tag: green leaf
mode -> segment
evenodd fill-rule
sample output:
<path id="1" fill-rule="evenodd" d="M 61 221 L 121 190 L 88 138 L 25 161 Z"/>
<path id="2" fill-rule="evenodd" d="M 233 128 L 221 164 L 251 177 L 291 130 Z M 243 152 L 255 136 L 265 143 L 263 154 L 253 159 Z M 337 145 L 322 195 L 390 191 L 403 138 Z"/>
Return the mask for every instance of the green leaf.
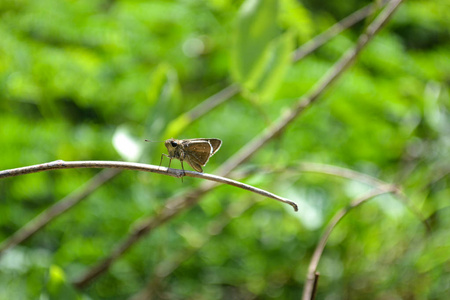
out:
<path id="1" fill-rule="evenodd" d="M 286 33 L 272 42 L 268 47 L 261 63 L 261 65 L 265 68 L 259 72 L 259 77 L 255 78 L 255 81 L 247 83 L 247 88 L 256 93 L 263 99 L 271 99 L 279 87 L 283 79 L 285 73 L 291 62 L 291 54 L 293 47 L 293 35 L 289 33 Z"/>
<path id="2" fill-rule="evenodd" d="M 49 271 L 49 278 L 47 283 L 48 299 L 52 300 L 55 299 L 64 299 L 71 300 L 82 299 L 77 294 L 74 288 L 67 282 L 65 274 L 63 269 L 55 265 L 51 265 Z"/>
<path id="3" fill-rule="evenodd" d="M 189 118 L 188 114 L 183 114 L 178 117 L 168 124 L 168 128 L 163 136 L 168 137 L 166 138 L 173 137 L 178 137 L 181 132 L 190 124 L 192 120 Z"/>
<path id="4" fill-rule="evenodd" d="M 290 54 L 293 49 L 293 33 L 282 34 L 276 22 L 278 14 L 278 5 L 277 1 L 267 0 L 248 0 L 243 4 L 239 13 L 238 22 L 234 38 L 232 57 L 232 73 L 235 80 L 241 83 L 249 92 L 258 94 L 262 99 L 268 99 L 276 92 L 290 63 Z"/>
<path id="5" fill-rule="evenodd" d="M 151 83 L 148 90 L 148 100 L 153 106 L 145 125 L 146 129 L 146 135 L 151 139 L 158 139 L 162 133 L 166 131 L 167 126 L 171 121 L 174 118 L 179 114 L 182 104 L 182 99 L 178 79 L 178 74 L 172 67 L 165 63 L 161 63 L 154 73 Z"/>
<path id="6" fill-rule="evenodd" d="M 238 17 L 233 39 L 232 58 L 232 74 L 235 80 L 243 84 L 252 79 L 256 72 L 255 71 L 257 67 L 261 68 L 260 63 L 267 48 L 274 38 L 278 37 L 280 30 L 276 23 L 278 8 L 277 0 L 247 0 L 241 7 Z"/>

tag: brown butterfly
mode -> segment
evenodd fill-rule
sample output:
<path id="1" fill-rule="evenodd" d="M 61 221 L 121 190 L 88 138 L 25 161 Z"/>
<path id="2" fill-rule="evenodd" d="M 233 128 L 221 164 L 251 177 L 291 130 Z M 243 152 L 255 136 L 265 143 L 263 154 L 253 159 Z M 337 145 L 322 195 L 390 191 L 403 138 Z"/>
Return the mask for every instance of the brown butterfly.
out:
<path id="1" fill-rule="evenodd" d="M 222 144 L 222 140 L 211 138 L 213 139 L 204 138 L 190 139 L 179 140 L 171 138 L 165 141 L 165 145 L 168 151 L 168 155 L 163 153 L 161 156 L 160 167 L 164 156 L 168 157 L 170 159 L 168 169 L 170 166 L 172 159 L 176 159 L 180 160 L 183 172 L 184 170 L 183 161 L 187 161 L 190 166 L 197 172 L 203 172 L 202 166 L 205 166 L 211 156 L 215 154 L 220 148 Z"/>

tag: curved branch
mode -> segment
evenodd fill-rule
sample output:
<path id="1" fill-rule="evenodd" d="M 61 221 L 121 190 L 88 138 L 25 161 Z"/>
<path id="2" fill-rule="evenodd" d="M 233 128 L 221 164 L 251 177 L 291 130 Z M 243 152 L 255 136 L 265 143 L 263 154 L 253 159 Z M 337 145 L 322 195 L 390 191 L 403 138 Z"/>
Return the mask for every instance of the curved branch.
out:
<path id="1" fill-rule="evenodd" d="M 333 175 L 358 181 L 372 186 L 376 188 L 383 189 L 389 187 L 394 190 L 393 195 L 405 205 L 407 209 L 409 209 L 423 224 L 428 232 L 431 232 L 431 227 L 429 223 L 420 211 L 415 208 L 412 204 L 412 202 L 405 194 L 400 186 L 395 184 L 391 184 L 369 175 L 365 174 L 349 169 L 330 165 L 314 163 L 300 163 L 300 169 L 305 172 L 315 172 L 325 174 Z"/>
<path id="2" fill-rule="evenodd" d="M 330 221 L 317 246 L 311 259 L 308 269 L 307 278 L 306 280 L 302 298 L 303 300 L 307 300 L 314 299 L 313 296 L 317 285 L 318 275 L 316 275 L 316 271 L 322 254 L 329 237 L 331 233 L 340 221 L 348 214 L 350 210 L 357 207 L 367 201 L 375 197 L 383 194 L 392 193 L 396 191 L 392 186 L 388 186 L 384 189 L 376 189 L 359 198 L 355 199 L 348 207 L 342 209 L 336 213 Z"/>
<path id="3" fill-rule="evenodd" d="M 294 202 L 266 191 L 238 181 L 223 177 L 210 174 L 174 169 L 152 165 L 138 163 L 111 161 L 69 161 L 57 160 L 57 161 L 36 165 L 13 169 L 0 171 L 0 178 L 10 177 L 32 173 L 58 169 L 81 168 L 107 168 L 133 170 L 151 172 L 180 178 L 185 176 L 204 179 L 219 183 L 226 184 L 250 191 L 257 194 L 291 205 L 295 211 L 298 211 L 298 207 Z"/>

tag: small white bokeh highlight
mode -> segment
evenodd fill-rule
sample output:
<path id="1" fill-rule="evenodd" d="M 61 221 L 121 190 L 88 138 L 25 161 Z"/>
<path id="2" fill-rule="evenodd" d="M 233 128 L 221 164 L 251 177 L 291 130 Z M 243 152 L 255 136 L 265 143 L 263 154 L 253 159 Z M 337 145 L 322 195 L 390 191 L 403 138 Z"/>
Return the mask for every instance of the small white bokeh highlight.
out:
<path id="1" fill-rule="evenodd" d="M 128 130 L 125 127 L 121 126 L 115 132 L 112 139 L 113 145 L 116 150 L 121 156 L 124 160 L 129 161 L 137 161 L 141 155 L 143 149 L 143 145 L 139 144 L 134 137 L 132 137 Z"/>
<path id="2" fill-rule="evenodd" d="M 188 57 L 192 57 L 192 58 L 200 56 L 204 51 L 205 47 L 204 43 L 201 39 L 197 38 L 189 38 L 183 43 L 182 47 L 183 53 Z"/>

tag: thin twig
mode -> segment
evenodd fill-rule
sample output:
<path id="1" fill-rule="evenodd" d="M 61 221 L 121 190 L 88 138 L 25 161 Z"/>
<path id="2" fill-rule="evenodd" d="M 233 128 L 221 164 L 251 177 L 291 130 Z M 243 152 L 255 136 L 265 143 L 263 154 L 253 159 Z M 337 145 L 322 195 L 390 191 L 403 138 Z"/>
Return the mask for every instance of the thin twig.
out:
<path id="1" fill-rule="evenodd" d="M 316 163 L 309 163 L 305 162 L 289 166 L 282 166 L 275 169 L 269 167 L 255 168 L 251 170 L 246 170 L 244 173 L 247 175 L 255 172 L 272 174 L 276 172 L 282 172 L 289 175 L 289 171 L 294 172 L 312 172 L 316 173 L 336 176 L 353 180 L 364 183 L 376 188 L 384 188 L 388 186 L 397 191 L 392 195 L 404 204 L 407 209 L 417 217 L 417 219 L 421 221 L 426 228 L 427 232 L 431 233 L 431 227 L 427 219 L 419 210 L 414 207 L 413 203 L 405 194 L 401 186 L 383 181 L 375 177 L 350 169 L 331 165 Z M 233 177 L 244 177 L 243 172 L 240 172 L 239 176 L 236 172 L 233 172 Z M 442 174 L 438 177 L 442 176 Z"/>
<path id="2" fill-rule="evenodd" d="M 210 174 L 194 172 L 189 171 L 185 174 L 191 177 L 201 178 L 220 183 L 222 183 L 234 186 L 257 193 L 264 196 L 271 198 L 290 205 L 294 208 L 295 211 L 299 211 L 297 205 L 293 202 L 287 199 L 278 196 L 268 192 L 240 182 L 236 181 L 223 177 Z"/>
<path id="3" fill-rule="evenodd" d="M 304 172 L 311 172 L 332 175 L 350 179 L 376 187 L 389 185 L 388 183 L 381 180 L 375 177 L 350 169 L 331 165 L 316 163 L 301 163 L 297 166 L 299 167 L 299 171 Z M 392 184 L 393 189 L 396 186 Z"/>
<path id="4" fill-rule="evenodd" d="M 373 4 L 369 4 L 336 23 L 325 31 L 315 37 L 297 49 L 292 53 L 292 61 L 297 62 L 316 50 L 331 39 L 338 35 L 343 31 L 351 27 L 357 23 L 361 21 L 370 15 L 376 10 L 377 6 Z M 382 6 L 389 0 L 383 0 Z"/>
<path id="5" fill-rule="evenodd" d="M 298 207 L 294 202 L 261 189 L 227 178 L 210 174 L 191 171 L 185 171 L 152 165 L 137 163 L 110 161 L 67 161 L 57 160 L 57 161 L 36 165 L 8 170 L 0 171 L 0 179 L 2 178 L 27 174 L 51 170 L 75 168 L 106 168 L 130 170 L 151 172 L 175 177 L 179 178 L 185 176 L 203 179 L 219 183 L 226 184 L 240 188 L 291 205 L 295 211 L 298 211 Z"/>
<path id="6" fill-rule="evenodd" d="M 381 14 L 369 25 L 364 34 L 360 36 L 355 47 L 346 52 L 341 58 L 322 79 L 318 84 L 313 87 L 307 95 L 299 99 L 292 110 L 288 112 L 266 130 L 256 137 L 222 165 L 216 173 L 222 176 L 226 176 L 236 167 L 247 160 L 273 138 L 282 133 L 284 129 L 308 107 L 316 101 L 324 92 L 351 64 L 355 58 L 387 21 L 402 0 L 393 0 Z M 183 196 L 177 196 L 169 200 L 168 204 L 157 216 L 143 220 L 141 227 L 133 231 L 118 247 L 114 249 L 110 255 L 93 267 L 83 276 L 74 283 L 77 288 L 82 288 L 89 284 L 92 280 L 107 270 L 113 262 L 126 252 L 129 248 L 156 227 L 160 226 L 177 215 L 182 211 L 192 206 L 199 201 L 202 196 L 213 188 L 215 184 L 208 182 L 204 182 L 200 187 Z"/>
<path id="7" fill-rule="evenodd" d="M 217 106 L 234 96 L 240 92 L 240 87 L 236 84 L 232 84 L 213 95 L 202 102 L 191 110 L 184 114 L 188 119 L 188 120 L 193 121 L 199 118 L 207 113 Z"/>
<path id="8" fill-rule="evenodd" d="M 369 175 L 365 174 L 349 169 L 330 165 L 313 163 L 301 163 L 300 166 L 301 171 L 308 172 L 315 172 L 325 174 L 333 175 L 345 178 L 353 179 L 353 180 L 368 184 L 376 188 L 384 188 L 387 186 L 396 191 L 392 194 L 404 204 L 407 209 L 417 217 L 417 219 L 421 221 L 429 234 L 431 231 L 431 227 L 428 222 L 424 215 L 417 209 L 413 206 L 412 202 L 405 194 L 402 189 L 399 185 L 391 184 Z"/>
<path id="9" fill-rule="evenodd" d="M 85 185 L 69 195 L 65 197 L 47 209 L 23 226 L 15 233 L 0 244 L 0 257 L 7 250 L 25 241 L 57 217 L 79 203 L 99 187 L 109 180 L 116 176 L 121 171 L 116 169 L 109 169 L 101 172 L 88 181 Z"/>
<path id="10" fill-rule="evenodd" d="M 317 290 L 318 282 L 320 275 L 320 273 L 319 272 L 315 272 L 314 276 L 314 280 L 313 289 L 311 296 L 311 300 L 314 300 L 316 296 Z"/>
<path id="11" fill-rule="evenodd" d="M 315 250 L 310 262 L 302 298 L 304 300 L 308 300 L 313 299 L 312 297 L 316 278 L 315 274 L 322 254 L 329 237 L 331 233 L 336 226 L 348 213 L 352 209 L 377 196 L 384 194 L 391 193 L 395 192 L 395 187 L 394 189 L 390 186 L 388 186 L 384 189 L 375 189 L 371 191 L 365 195 L 356 199 L 347 207 L 342 209 L 335 214 L 328 224 L 326 229 L 319 242 Z"/>
<path id="12" fill-rule="evenodd" d="M 148 280 L 147 284 L 141 291 L 129 298 L 129 300 L 143 300 L 150 299 L 150 295 L 156 295 L 159 291 L 155 289 L 162 284 L 163 280 L 171 274 L 209 242 L 210 242 L 212 238 L 220 234 L 233 220 L 238 218 L 257 204 L 260 200 L 251 200 L 239 207 L 239 211 L 233 210 L 233 214 L 230 214 L 228 209 L 224 209 L 222 213 L 214 218 L 207 227 L 207 231 L 199 234 L 202 238 L 202 240 L 195 243 L 195 245 L 188 249 L 181 250 L 174 256 L 158 263 L 154 268 L 154 275 L 150 278 Z"/>
<path id="13" fill-rule="evenodd" d="M 348 16 L 335 24 L 322 33 L 318 35 L 292 52 L 292 62 L 295 63 L 299 61 L 313 52 L 330 40 L 345 30 L 351 27 L 373 13 L 376 5 L 370 4 L 366 6 Z M 239 93 L 241 89 L 238 84 L 231 84 L 205 100 L 191 110 L 181 116 L 192 122 Z M 383 4 L 387 2 L 387 0 L 383 0 Z"/>

